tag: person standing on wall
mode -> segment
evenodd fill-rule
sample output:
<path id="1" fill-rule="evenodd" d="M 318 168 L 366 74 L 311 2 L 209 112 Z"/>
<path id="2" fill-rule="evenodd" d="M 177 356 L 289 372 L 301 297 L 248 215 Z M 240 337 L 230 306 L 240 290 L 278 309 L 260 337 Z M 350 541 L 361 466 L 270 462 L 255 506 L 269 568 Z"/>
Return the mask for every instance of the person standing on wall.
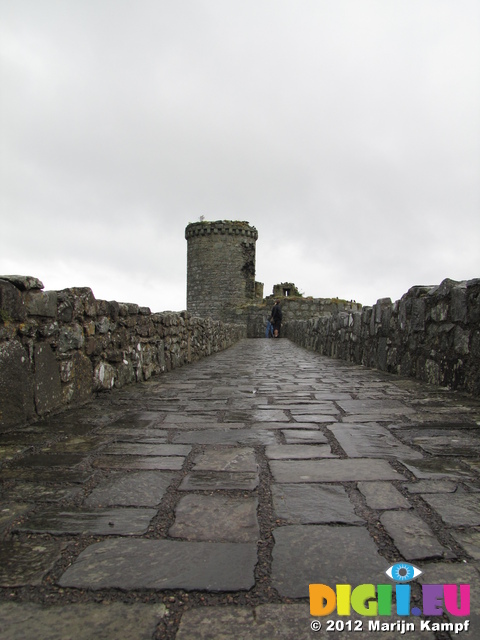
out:
<path id="1" fill-rule="evenodd" d="M 279 300 L 276 300 L 274 305 L 272 309 L 271 318 L 271 323 L 273 324 L 274 334 L 273 338 L 278 338 L 280 330 L 282 318 L 282 312 Z"/>

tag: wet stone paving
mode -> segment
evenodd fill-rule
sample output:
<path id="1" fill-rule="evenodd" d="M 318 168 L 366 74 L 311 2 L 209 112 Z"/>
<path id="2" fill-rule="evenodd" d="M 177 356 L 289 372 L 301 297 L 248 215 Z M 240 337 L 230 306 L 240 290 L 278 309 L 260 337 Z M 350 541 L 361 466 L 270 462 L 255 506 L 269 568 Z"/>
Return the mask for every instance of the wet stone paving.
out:
<path id="1" fill-rule="evenodd" d="M 446 640 L 458 636 L 446 630 L 404 634 L 395 615 L 381 619 L 392 623 L 390 631 L 368 632 L 367 618 L 354 614 L 363 631 L 328 630 L 312 631 L 309 607 L 309 584 L 387 584 L 386 569 L 400 560 L 412 563 L 425 573 L 412 584 L 412 606 L 421 606 L 421 583 L 469 583 L 472 588 L 469 638 L 480 638 L 480 401 L 468 397 L 321 356 L 302 349 L 287 340 L 245 340 L 228 350 L 143 383 L 101 395 L 88 405 L 0 434 L 1 495 L 0 514 L 0 637 L 4 640 L 198 640 L 358 638 Z"/>

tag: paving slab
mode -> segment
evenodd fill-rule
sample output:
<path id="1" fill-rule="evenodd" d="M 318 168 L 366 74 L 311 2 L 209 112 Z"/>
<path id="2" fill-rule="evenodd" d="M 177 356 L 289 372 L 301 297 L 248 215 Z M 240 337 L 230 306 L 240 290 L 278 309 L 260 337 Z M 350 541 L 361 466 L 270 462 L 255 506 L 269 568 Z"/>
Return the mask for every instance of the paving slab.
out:
<path id="1" fill-rule="evenodd" d="M 222 606 L 195 608 L 189 610 L 184 613 L 175 640 L 210 640 L 214 639 L 229 640 L 271 640 L 275 638 L 281 640 L 311 640 L 312 634 L 310 624 L 312 619 L 309 613 L 308 605 L 289 604 L 291 605 L 274 604 L 264 605 L 253 608 L 242 606 Z"/>
<path id="2" fill-rule="evenodd" d="M 415 514 L 405 511 L 387 511 L 379 518 L 382 524 L 392 538 L 395 545 L 404 558 L 410 561 L 429 558 L 456 557 L 453 553 L 442 546 L 433 533 L 429 526 L 420 518 Z"/>
<path id="3" fill-rule="evenodd" d="M 422 454 L 412 449 L 401 442 L 390 433 L 385 427 L 373 423 L 365 425 L 351 424 L 329 426 L 328 428 L 333 434 L 348 456 L 355 458 L 376 458 L 395 457 L 405 459 L 418 459 L 423 457 Z"/>
<path id="4" fill-rule="evenodd" d="M 184 491 L 207 490 L 205 491 L 241 489 L 248 491 L 254 490 L 258 486 L 259 478 L 257 473 L 236 471 L 232 472 L 194 471 L 186 475 L 179 487 L 179 490 Z"/>
<path id="5" fill-rule="evenodd" d="M 182 496 L 175 510 L 175 522 L 168 532 L 169 537 L 182 538 L 189 540 L 242 542 L 257 541 L 259 537 L 259 530 L 257 516 L 258 500 L 252 497 L 244 498 L 216 495 L 192 495 Z"/>
<path id="6" fill-rule="evenodd" d="M 79 454 L 88 453 L 95 450 L 111 439 L 107 436 L 91 435 L 93 436 L 83 436 L 69 437 L 61 441 L 42 448 L 42 453 L 58 454 L 69 453 Z"/>
<path id="7" fill-rule="evenodd" d="M 180 443 L 217 444 L 232 444 L 261 445 L 272 444 L 276 442 L 275 434 L 265 429 L 261 430 L 245 429 L 234 428 L 228 429 L 219 427 L 215 429 L 206 429 L 195 431 L 188 431 L 175 434 L 173 438 L 173 442 Z"/>
<path id="8" fill-rule="evenodd" d="M 273 504 L 276 517 L 283 519 L 293 524 L 324 523 L 364 524 L 364 520 L 355 514 L 354 508 L 343 487 L 330 485 L 324 486 L 317 484 L 279 484 L 272 487 Z"/>
<path id="9" fill-rule="evenodd" d="M 155 471 L 139 471 L 120 476 L 115 476 L 104 481 L 92 491 L 84 503 L 86 508 L 94 508 L 110 506 L 120 506 L 153 507 L 159 504 L 174 476 L 171 472 Z"/>
<path id="10" fill-rule="evenodd" d="M 200 471 L 257 472 L 258 466 L 255 456 L 255 451 L 251 448 L 235 447 L 237 448 L 219 449 L 210 448 L 203 451 L 194 457 L 194 471 Z"/>
<path id="11" fill-rule="evenodd" d="M 477 493 L 473 494 L 461 493 L 457 491 L 452 499 L 451 493 L 422 494 L 422 498 L 440 515 L 444 523 L 450 526 L 456 527 L 465 526 L 475 526 L 480 525 L 480 495 Z"/>
<path id="12" fill-rule="evenodd" d="M 408 490 L 408 492 L 413 494 L 430 493 L 454 493 L 457 489 L 458 485 L 459 484 L 450 480 L 440 479 L 436 480 L 421 480 L 414 482 L 404 484 L 403 487 Z"/>
<path id="13" fill-rule="evenodd" d="M 77 604 L 41 606 L 35 603 L 0 603 L 0 618 L 2 622 L 2 640 L 25 640 L 33 637 L 37 640 L 151 640 L 159 623 L 165 615 L 166 609 L 164 604 L 129 604 L 117 602 L 104 602 L 100 604 Z"/>
<path id="14" fill-rule="evenodd" d="M 186 456 L 191 452 L 192 446 L 175 444 L 141 443 L 136 442 L 128 443 L 123 442 L 121 443 L 115 443 L 110 445 L 103 450 L 103 454 L 108 455 L 115 455 L 156 456 L 160 457 L 165 456 Z"/>
<path id="15" fill-rule="evenodd" d="M 385 510 L 402 508 L 409 509 L 413 507 L 408 501 L 391 483 L 383 482 L 358 482 L 358 488 L 365 498 L 367 505 L 373 509 Z"/>
<path id="16" fill-rule="evenodd" d="M 266 447 L 266 454 L 267 458 L 272 459 L 284 460 L 293 459 L 304 459 L 327 458 L 336 458 L 336 455 L 332 454 L 330 445 L 305 445 L 299 444 L 287 445 L 270 445 Z"/>
<path id="17" fill-rule="evenodd" d="M 384 573 L 388 567 L 388 562 L 379 555 L 376 547 L 367 530 L 361 527 L 338 527 L 319 525 L 290 525 L 274 529 L 275 546 L 273 550 L 272 585 L 282 596 L 294 598 L 304 598 L 309 596 L 309 584 L 323 583 L 328 585 L 343 584 L 381 583 L 385 581 Z"/>
<path id="18" fill-rule="evenodd" d="M 30 585 L 39 585 L 46 574 L 60 557 L 64 545 L 58 541 L 46 540 L 22 542 L 15 540 L 2 540 L 0 544 L 0 587 L 14 587 Z"/>
<path id="19" fill-rule="evenodd" d="M 328 638 L 332 640 L 371 640 L 374 633 L 368 629 L 368 618 L 352 615 L 346 619 L 333 614 L 326 617 L 330 621 L 340 621 L 344 623 L 342 630 L 327 630 L 327 620 L 310 616 L 308 604 L 265 604 L 252 608 L 241 606 L 221 606 L 194 608 L 190 609 L 183 614 L 175 640 L 265 640 L 277 639 L 282 640 L 312 640 L 312 638 Z M 399 630 L 380 631 L 380 637 L 385 640 L 404 640 L 406 636 L 399 625 Z M 394 624 L 403 618 L 385 616 L 381 618 L 382 623 Z M 435 640 L 435 634 L 423 630 L 421 634 L 422 640 Z M 311 627 L 312 622 L 321 622 L 323 631 L 315 633 Z M 347 620 L 356 621 L 350 632 L 345 627 Z"/>
<path id="20" fill-rule="evenodd" d="M 451 534 L 454 538 L 465 550 L 470 556 L 476 560 L 480 560 L 480 531 L 476 529 L 474 530 L 468 530 L 452 531 Z"/>
<path id="21" fill-rule="evenodd" d="M 303 423 L 310 423 L 315 424 L 336 422 L 336 416 L 338 415 L 338 411 L 336 414 L 319 414 L 321 413 L 300 414 L 292 415 L 295 422 L 300 423 L 304 426 Z"/>
<path id="22" fill-rule="evenodd" d="M 407 415 L 414 413 L 414 409 L 401 401 L 387 398 L 375 399 L 365 398 L 363 399 L 337 400 L 337 403 L 346 414 L 363 415 L 376 415 L 378 420 L 390 419 L 392 416 Z"/>
<path id="23" fill-rule="evenodd" d="M 327 444 L 328 441 L 325 435 L 319 429 L 291 429 L 289 428 L 282 431 L 287 444 L 318 443 Z"/>
<path id="24" fill-rule="evenodd" d="M 21 524 L 15 527 L 16 531 L 35 533 L 49 533 L 54 535 L 69 534 L 114 535 L 138 535 L 146 532 L 151 521 L 157 513 L 156 509 L 133 508 L 124 508 L 90 511 L 78 509 L 67 510 L 52 506 L 48 506 L 41 511 L 31 515 Z"/>
<path id="25" fill-rule="evenodd" d="M 182 468 L 185 458 L 180 456 L 152 456 L 122 455 L 101 455 L 93 461 L 92 466 L 97 469 L 113 469 L 150 470 L 178 470 Z"/>
<path id="26" fill-rule="evenodd" d="M 378 459 L 341 459 L 331 460 L 327 460 L 295 461 L 271 460 L 269 463 L 275 482 L 284 483 L 325 482 L 397 480 L 405 479 L 391 467 L 386 461 Z"/>
<path id="27" fill-rule="evenodd" d="M 254 568 L 257 561 L 256 543 L 200 542 L 190 542 L 140 539 L 132 540 L 118 538 L 91 545 L 85 549 L 74 563 L 61 577 L 59 581 L 60 586 L 93 589 L 115 588 L 124 589 L 175 589 L 217 591 L 234 591 L 250 589 L 254 584 Z"/>
<path id="28" fill-rule="evenodd" d="M 433 455 L 439 456 L 458 457 L 477 457 L 480 453 L 480 437 L 474 433 L 446 429 L 440 434 L 436 431 L 421 429 L 423 430 L 415 430 L 409 433 L 409 438 L 412 443 L 420 447 L 425 451 Z"/>
<path id="29" fill-rule="evenodd" d="M 404 466 L 411 471 L 416 478 L 421 479 L 429 480 L 446 478 L 453 479 L 475 479 L 475 474 L 464 467 L 461 462 L 454 460 L 440 459 L 428 459 L 412 461 L 410 460 L 401 461 Z"/>

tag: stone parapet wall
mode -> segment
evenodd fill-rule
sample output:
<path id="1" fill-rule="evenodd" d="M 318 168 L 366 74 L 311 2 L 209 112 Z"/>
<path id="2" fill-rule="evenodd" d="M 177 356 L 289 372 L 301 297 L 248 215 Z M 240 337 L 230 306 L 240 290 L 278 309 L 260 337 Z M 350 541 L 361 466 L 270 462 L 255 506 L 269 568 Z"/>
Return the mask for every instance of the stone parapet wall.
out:
<path id="1" fill-rule="evenodd" d="M 399 301 L 392 303 L 390 299 L 381 299 L 372 307 L 366 307 L 357 311 L 339 311 L 332 314 L 318 315 L 307 320 L 287 320 L 282 327 L 283 335 L 300 345 L 329 356 L 389 372 L 414 377 L 430 383 L 468 392 L 474 395 L 480 395 L 480 279 L 460 282 L 446 279 L 439 286 L 411 288 Z"/>
<path id="2" fill-rule="evenodd" d="M 279 298 L 282 311 L 283 323 L 289 323 L 304 320 L 308 320 L 314 316 L 325 315 L 329 315 L 343 311 L 349 312 L 358 311 L 362 308 L 362 305 L 354 302 L 350 302 L 338 299 L 320 298 L 313 298 L 288 297 L 284 298 Z M 265 337 L 267 319 L 270 315 L 275 300 L 271 296 L 258 304 L 250 304 L 236 310 L 237 315 L 245 314 L 247 319 L 247 334 L 249 338 L 260 338 Z"/>
<path id="3" fill-rule="evenodd" d="M 0 429 L 30 421 L 38 417 L 68 406 L 74 406 L 89 400 L 95 392 L 149 379 L 153 375 L 170 370 L 227 348 L 246 335 L 245 325 L 225 324 L 215 320 L 195 317 L 186 312 L 151 313 L 150 309 L 133 304 L 96 300 L 90 288 L 72 288 L 59 291 L 43 291 L 43 284 L 33 277 L 0 277 Z"/>

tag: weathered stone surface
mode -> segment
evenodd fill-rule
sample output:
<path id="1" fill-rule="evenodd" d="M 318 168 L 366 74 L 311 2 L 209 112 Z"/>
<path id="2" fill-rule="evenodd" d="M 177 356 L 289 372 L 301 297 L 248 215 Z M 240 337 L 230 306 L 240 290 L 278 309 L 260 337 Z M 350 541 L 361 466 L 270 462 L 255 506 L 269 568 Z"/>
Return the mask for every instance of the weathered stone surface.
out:
<path id="1" fill-rule="evenodd" d="M 452 531 L 451 534 L 454 538 L 465 550 L 472 558 L 476 560 L 480 560 L 480 531 L 476 530 L 471 531 Z"/>
<path id="2" fill-rule="evenodd" d="M 173 441 L 180 443 L 219 444 L 237 444 L 251 445 L 262 444 L 266 445 L 275 443 L 276 441 L 274 433 L 267 430 L 233 429 L 226 429 L 219 425 L 214 429 L 204 429 L 197 431 L 186 431 L 182 433 L 175 434 Z"/>
<path id="3" fill-rule="evenodd" d="M 309 445 L 295 444 L 293 445 L 270 445 L 266 447 L 266 454 L 269 459 L 287 460 L 288 459 L 304 459 L 327 458 L 336 457 L 331 451 L 330 445 Z"/>
<path id="4" fill-rule="evenodd" d="M 333 460 L 293 461 L 271 460 L 269 464 L 276 482 L 285 483 L 328 482 L 389 480 L 403 480 L 402 476 L 392 469 L 386 461 L 373 459 L 369 460 L 364 459 L 348 460 L 343 459 Z"/>
<path id="5" fill-rule="evenodd" d="M 187 495 L 182 497 L 175 511 L 175 522 L 169 531 L 169 536 L 190 540 L 242 542 L 256 541 L 259 536 L 259 531 L 256 513 L 258 505 L 257 498 L 240 498 L 218 495 Z"/>
<path id="6" fill-rule="evenodd" d="M 249 589 L 254 585 L 254 568 L 257 560 L 256 543 L 232 543 L 186 542 L 163 540 L 147 540 L 143 539 L 131 540 L 118 538 L 92 545 L 82 552 L 76 561 L 62 576 L 59 581 L 60 586 L 94 589 L 112 588 L 129 589 L 175 589 L 215 591 L 235 591 Z"/>
<path id="7" fill-rule="evenodd" d="M 249 491 L 255 489 L 258 485 L 259 480 L 258 474 L 251 472 L 242 472 L 236 471 L 232 472 L 224 471 L 219 472 L 211 471 L 193 471 L 185 476 L 178 489 L 186 491 L 203 490 L 220 490 L 241 489 Z"/>
<path id="8" fill-rule="evenodd" d="M 78 487 L 74 488 L 69 488 L 53 487 L 31 482 L 33 483 L 18 483 L 13 487 L 2 492 L 3 497 L 6 501 L 25 502 L 29 503 L 40 502 L 57 502 L 74 498 L 82 489 Z"/>
<path id="9" fill-rule="evenodd" d="M 301 429 L 285 429 L 282 431 L 285 438 L 287 444 L 318 443 L 326 444 L 328 441 L 326 437 L 322 432 L 318 430 L 308 429 L 309 430 Z"/>
<path id="10" fill-rule="evenodd" d="M 343 487 L 329 485 L 325 486 L 314 484 L 280 484 L 272 486 L 273 504 L 276 517 L 286 520 L 290 523 L 295 524 L 322 523 L 334 523 L 363 524 L 365 520 L 355 514 L 354 509 Z"/>
<path id="11" fill-rule="evenodd" d="M 480 525 L 480 498 L 479 494 L 468 494 L 457 491 L 453 497 L 450 493 L 444 494 L 440 493 L 436 494 L 422 494 L 422 498 L 439 513 L 442 519 L 446 524 L 454 527 L 467 526 L 475 526 Z"/>
<path id="12" fill-rule="evenodd" d="M 440 434 L 434 434 L 430 432 L 426 434 L 414 435 L 412 439 L 413 444 L 417 445 L 432 455 L 455 457 L 477 457 L 480 453 L 480 437 L 474 433 L 467 433 L 456 430 L 446 430 Z M 420 429 L 417 433 L 421 433 Z"/>
<path id="13" fill-rule="evenodd" d="M 55 318 L 57 315 L 57 291 L 45 291 L 47 292 L 33 290 L 28 292 L 25 297 L 26 310 L 29 315 Z"/>
<path id="14" fill-rule="evenodd" d="M 105 448 L 104 453 L 110 455 L 120 455 L 124 456 L 128 455 L 143 456 L 187 456 L 191 450 L 191 446 L 185 445 L 157 444 L 133 442 L 129 443 L 124 442 L 112 444 Z"/>
<path id="15" fill-rule="evenodd" d="M 403 485 L 411 494 L 432 493 L 454 493 L 457 489 L 457 483 L 449 480 L 443 480 L 440 479 L 436 480 L 420 480 L 414 483 L 408 483 Z"/>
<path id="16" fill-rule="evenodd" d="M 282 640 L 311 640 L 312 634 L 310 627 L 311 618 L 308 605 L 299 605 L 295 604 L 285 605 L 271 604 L 273 605 L 262 605 L 253 609 L 249 607 L 229 606 L 221 606 L 190 609 L 184 613 L 175 640 L 208 640 L 214 638 L 225 640 L 271 640 L 275 638 Z"/>
<path id="17" fill-rule="evenodd" d="M 6 503 L 4 502 L 0 510 L 0 531 L 4 530 L 12 524 L 16 520 L 27 512 L 31 509 L 31 505 L 20 504 L 14 502 Z"/>
<path id="18" fill-rule="evenodd" d="M 9 282 L 8 283 L 3 276 L 0 279 L 0 310 L 2 314 L 1 319 L 2 322 L 15 321 L 21 321 L 25 320 L 27 312 L 26 310 L 24 298 L 16 286 Z"/>
<path id="19" fill-rule="evenodd" d="M 120 469 L 143 470 L 176 470 L 181 469 L 185 458 L 180 456 L 148 456 L 126 455 L 104 455 L 97 458 L 93 461 L 92 466 L 101 469 Z"/>
<path id="20" fill-rule="evenodd" d="M 14 587 L 40 584 L 44 576 L 59 558 L 63 546 L 60 542 L 48 540 L 24 542 L 5 540 L 0 542 L 0 587 Z M 4 621 L 0 616 L 2 623 L 2 629 Z"/>
<path id="21" fill-rule="evenodd" d="M 31 276 L 15 275 L 1 275 L 0 280 L 4 280 L 13 284 L 19 291 L 39 290 L 44 288 L 43 284 L 40 280 L 36 278 Z"/>
<path id="22" fill-rule="evenodd" d="M 258 466 L 255 457 L 255 451 L 251 448 L 241 448 L 237 447 L 226 449 L 207 449 L 196 456 L 194 460 L 194 471 L 214 471 L 237 472 L 257 472 Z"/>
<path id="23" fill-rule="evenodd" d="M 414 560 L 430 558 L 447 557 L 455 557 L 454 553 L 449 551 L 442 546 L 434 535 L 430 528 L 426 523 L 413 513 L 404 511 L 387 511 L 379 519 L 393 539 L 395 545 L 399 551 L 406 560 Z"/>
<path id="24" fill-rule="evenodd" d="M 45 507 L 42 511 L 29 516 L 24 523 L 16 527 L 16 531 L 22 531 L 40 533 L 50 533 L 55 535 L 67 533 L 76 534 L 109 535 L 138 535 L 146 532 L 150 522 L 156 515 L 157 511 L 153 509 L 135 508 L 124 508 L 88 511 L 77 509 L 64 509 L 56 507 Z"/>
<path id="25" fill-rule="evenodd" d="M 110 506 L 120 506 L 153 507 L 159 504 L 173 477 L 173 473 L 158 471 L 139 471 L 117 477 L 109 478 L 93 490 L 84 503 L 86 508 L 94 508 Z"/>
<path id="26" fill-rule="evenodd" d="M 361 527 L 332 527 L 320 525 L 293 525 L 274 529 L 275 546 L 273 551 L 272 584 L 282 596 L 294 598 L 304 598 L 309 596 L 309 583 L 321 583 L 329 585 L 342 584 L 382 583 L 385 578 L 384 573 L 388 566 L 387 561 L 381 557 L 367 531 Z M 334 548 L 342 551 L 334 554 Z"/>
<path id="27" fill-rule="evenodd" d="M 82 327 L 78 324 L 66 325 L 60 332 L 57 343 L 57 348 L 60 353 L 65 353 L 74 349 L 80 349 L 84 346 L 85 340 Z"/>
<path id="28" fill-rule="evenodd" d="M 30 371 L 28 353 L 17 341 L 10 341 L 0 345 L 0 430 L 12 426 L 21 424 L 33 418 L 34 412 L 33 376 Z"/>
<path id="29" fill-rule="evenodd" d="M 49 344 L 40 344 L 35 347 L 34 355 L 35 371 L 35 403 L 37 412 L 40 416 L 61 406 L 62 402 L 62 391 L 59 367 L 58 363 Z"/>
<path id="30" fill-rule="evenodd" d="M 349 457 L 360 458 L 395 457 L 399 458 L 412 459 L 423 458 L 420 453 L 408 447 L 395 438 L 387 429 L 376 424 L 343 424 L 328 427 L 332 432 Z"/>
<path id="31" fill-rule="evenodd" d="M 31 603 L 10 603 L 0 603 L 0 617 L 2 621 L 2 630 L 5 640 L 23 640 L 30 637 L 33 629 L 37 640 L 65 640 L 69 639 L 86 640 L 151 640 L 158 624 L 165 615 L 166 609 L 164 604 L 129 604 L 117 602 L 103 602 L 99 604 L 81 604 L 53 605 L 46 607 Z"/>
<path id="32" fill-rule="evenodd" d="M 387 510 L 391 509 L 404 508 L 409 509 L 411 506 L 404 496 L 391 484 L 386 482 L 358 482 L 358 488 L 365 497 L 367 505 L 373 509 L 383 509 Z"/>
<path id="33" fill-rule="evenodd" d="M 436 459 L 424 459 L 426 460 L 406 461 L 401 462 L 414 474 L 416 478 L 421 479 L 429 480 L 446 478 L 457 479 L 472 478 L 475 474 L 466 470 L 461 463 L 454 460 Z"/>

